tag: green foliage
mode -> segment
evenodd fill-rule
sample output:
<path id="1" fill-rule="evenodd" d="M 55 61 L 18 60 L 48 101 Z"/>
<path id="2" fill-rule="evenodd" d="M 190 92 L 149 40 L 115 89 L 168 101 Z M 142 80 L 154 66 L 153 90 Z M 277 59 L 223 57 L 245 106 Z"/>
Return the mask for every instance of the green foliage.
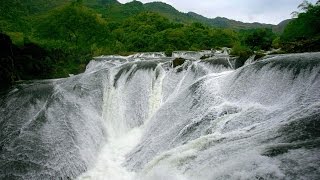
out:
<path id="1" fill-rule="evenodd" d="M 69 43 L 76 46 L 81 47 L 89 45 L 95 42 L 99 42 L 99 35 L 103 36 L 106 33 L 104 20 L 102 19 L 89 9 L 79 4 L 71 4 L 53 11 L 47 14 L 40 19 L 36 28 L 36 32 L 37 36 L 41 39 L 52 40 L 64 40 Z"/>
<path id="2" fill-rule="evenodd" d="M 307 12 L 300 13 L 297 18 L 292 21 L 287 25 L 281 38 L 282 38 L 283 41 L 290 41 L 301 40 L 311 38 L 315 36 L 320 34 L 320 18 L 319 20 L 320 14 L 320 6 L 311 6 L 307 11 Z"/>
<path id="3" fill-rule="evenodd" d="M 280 37 L 275 38 L 272 42 L 272 47 L 276 49 L 280 48 L 280 44 L 281 42 Z"/>
<path id="4" fill-rule="evenodd" d="M 232 47 L 237 38 L 235 32 L 231 30 L 223 30 L 210 28 L 199 23 L 194 23 L 187 25 L 172 22 L 168 19 L 155 13 L 148 12 L 144 12 L 129 18 L 128 18 L 121 23 L 109 23 L 107 26 L 113 31 L 110 33 L 122 50 L 131 51 L 165 51 L 169 54 L 175 50 L 191 50 L 210 49 L 217 46 L 225 46 Z"/>
<path id="5" fill-rule="evenodd" d="M 105 8 L 102 13 L 104 18 L 105 18 L 109 21 L 115 21 L 117 22 L 125 20 L 127 18 L 131 17 L 140 13 L 145 12 L 145 10 L 144 6 L 141 2 L 135 1 L 130 2 L 125 4 L 116 3 L 110 4 L 106 6 L 106 10 Z"/>
<path id="6" fill-rule="evenodd" d="M 250 30 L 246 30 L 240 31 L 241 40 L 242 44 L 252 49 L 253 50 L 268 50 L 272 47 L 272 43 L 276 36 L 272 31 L 271 29 L 252 29 Z"/>
<path id="7" fill-rule="evenodd" d="M 244 65 L 245 61 L 252 55 L 253 55 L 253 51 L 249 48 L 245 46 L 243 46 L 238 43 L 239 44 L 237 44 L 232 48 L 231 55 L 238 56 L 238 60 L 237 58 L 235 65 L 236 67 L 234 68 L 238 68 Z"/>
<path id="8" fill-rule="evenodd" d="M 18 46 L 23 46 L 25 41 L 25 38 L 23 33 L 21 32 L 9 32 L 6 34 L 10 36 L 13 43 L 14 44 Z"/>
<path id="9" fill-rule="evenodd" d="M 282 48 L 289 52 L 298 51 L 300 52 L 305 51 L 320 51 L 320 46 L 318 42 L 317 42 L 320 38 L 320 8 L 319 4 L 314 6 L 306 1 L 299 6 L 304 12 L 299 13 L 298 16 L 287 25 L 281 37 Z"/>
<path id="10" fill-rule="evenodd" d="M 247 29 L 258 28 L 274 28 L 278 27 L 270 24 L 250 23 L 245 23 L 238 21 L 232 20 L 225 18 L 220 17 L 212 18 L 207 18 L 193 12 L 184 13 L 179 11 L 170 5 L 162 2 L 152 2 L 150 3 L 146 3 L 144 6 L 145 10 L 154 12 L 158 13 L 175 22 L 189 24 L 197 22 L 200 23 L 204 24 L 211 27 L 220 28 L 229 28 L 235 30 Z"/>
<path id="11" fill-rule="evenodd" d="M 233 55 L 245 58 L 246 59 L 250 57 L 253 53 L 253 51 L 249 48 L 245 46 L 239 45 L 241 44 L 237 44 L 232 48 L 231 55 Z"/>
<path id="12" fill-rule="evenodd" d="M 126 4 L 114 3 L 116 2 L 111 3 L 107 3 L 106 10 L 100 7 L 94 6 L 89 6 L 99 11 L 103 16 L 105 18 L 109 21 L 118 21 L 116 22 L 122 21 L 125 19 L 144 12 L 153 12 L 161 15 L 167 18 L 171 21 L 178 23 L 189 24 L 197 22 L 204 24 L 211 27 L 220 28 L 229 28 L 235 30 L 247 29 L 258 28 L 273 28 L 277 31 L 277 26 L 269 24 L 253 23 L 245 23 L 237 21 L 219 17 L 211 19 L 212 18 L 207 18 L 193 12 L 185 13 L 179 11 L 170 5 L 162 2 L 152 2 L 143 4 L 138 1 L 132 1 Z M 93 0 L 86 0 L 89 1 L 95 1 Z"/>

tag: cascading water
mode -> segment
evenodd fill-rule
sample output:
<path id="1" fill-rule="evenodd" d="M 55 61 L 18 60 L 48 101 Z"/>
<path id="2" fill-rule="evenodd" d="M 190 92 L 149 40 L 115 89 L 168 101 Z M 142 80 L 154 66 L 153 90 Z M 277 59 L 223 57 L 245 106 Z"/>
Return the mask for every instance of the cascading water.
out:
<path id="1" fill-rule="evenodd" d="M 9 92 L 1 95 L 0 110 L 0 179 L 101 179 L 124 180 L 147 179 L 184 179 L 188 180 L 227 179 L 320 179 L 320 173 L 320 76 L 320 53 L 307 53 L 265 57 L 263 60 L 251 63 L 237 70 L 233 69 L 235 59 L 228 56 L 227 49 L 220 52 L 204 51 L 199 53 L 191 52 L 175 52 L 172 58 L 164 57 L 163 53 L 143 53 L 127 57 L 117 56 L 101 56 L 90 62 L 85 73 L 64 79 L 27 82 L 17 85 Z M 183 57 L 187 59 L 182 65 L 172 68 L 173 57 Z M 203 60 L 198 58 L 211 53 L 210 58 Z"/>

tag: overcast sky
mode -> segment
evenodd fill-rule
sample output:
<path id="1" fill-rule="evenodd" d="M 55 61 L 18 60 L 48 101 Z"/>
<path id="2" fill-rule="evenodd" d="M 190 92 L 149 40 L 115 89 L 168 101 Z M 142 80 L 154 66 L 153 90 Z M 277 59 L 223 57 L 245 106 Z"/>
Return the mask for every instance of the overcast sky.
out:
<path id="1" fill-rule="evenodd" d="M 207 17 L 212 18 L 219 16 L 241 21 L 246 22 L 259 22 L 264 23 L 277 24 L 283 20 L 291 18 L 291 12 L 296 11 L 298 5 L 304 0 L 156 0 L 157 1 L 161 1 L 171 5 L 178 10 L 183 12 L 187 12 L 192 11 Z M 144 3 L 149 2 L 153 2 L 154 0 L 138 0 Z M 132 1 L 133 0 L 118 0 L 119 2 L 124 3 Z M 317 0 L 309 0 L 309 2 L 315 3 Z"/>

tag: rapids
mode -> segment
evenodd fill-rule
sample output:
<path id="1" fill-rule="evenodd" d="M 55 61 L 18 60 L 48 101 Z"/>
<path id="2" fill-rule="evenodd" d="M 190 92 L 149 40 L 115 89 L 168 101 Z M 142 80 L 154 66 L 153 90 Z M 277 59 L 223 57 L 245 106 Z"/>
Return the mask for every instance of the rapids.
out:
<path id="1" fill-rule="evenodd" d="M 142 53 L 130 56 L 103 56 L 97 57 L 89 63 L 84 73 L 67 78 L 60 79 L 23 82 L 14 86 L 11 90 L 0 95 L 0 179 L 69 179 L 152 180 L 171 179 L 176 180 L 243 179 L 320 179 L 320 53 L 309 53 L 268 56 L 255 62 L 252 57 L 240 69 L 234 69 L 236 58 L 228 56 L 228 48 L 221 51 L 184 52 L 174 52 L 172 57 L 166 57 L 164 53 Z M 173 68 L 172 61 L 177 57 L 182 57 L 187 60 L 181 65 Z M 208 55 L 208 59 L 200 60 L 203 55 Z"/>

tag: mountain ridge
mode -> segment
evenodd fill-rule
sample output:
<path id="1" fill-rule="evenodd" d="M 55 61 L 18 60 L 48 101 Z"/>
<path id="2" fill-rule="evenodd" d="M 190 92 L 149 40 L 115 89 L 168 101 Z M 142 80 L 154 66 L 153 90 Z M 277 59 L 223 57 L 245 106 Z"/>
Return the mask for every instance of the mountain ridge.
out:
<path id="1" fill-rule="evenodd" d="M 143 12 L 148 12 L 148 11 L 157 13 L 169 19 L 174 22 L 189 24 L 194 23 L 202 23 L 211 27 L 220 28 L 225 28 L 237 30 L 249 29 L 262 28 L 271 28 L 274 32 L 281 33 L 283 30 L 283 24 L 282 22 L 277 25 L 267 24 L 256 22 L 252 23 L 248 23 L 234 20 L 222 17 L 209 18 L 197 13 L 193 12 L 189 12 L 185 13 L 178 10 L 171 5 L 163 2 L 158 1 L 146 3 L 143 3 L 139 1 L 133 1 L 126 3 L 121 3 L 116 0 L 69 0 L 54 0 L 49 2 L 42 0 L 27 1 L 17 0 L 16 1 L 8 2 L 4 4 L 2 8 L 2 13 L 0 10 L 0 17 L 7 19 L 7 18 L 16 17 L 14 20 L 17 20 L 17 17 L 27 16 L 48 11 L 60 6 L 73 2 L 80 2 L 89 7 L 95 10 L 107 19 L 115 21 L 121 21 L 124 19 Z M 9 12 L 11 8 L 16 9 L 13 14 Z"/>
<path id="2" fill-rule="evenodd" d="M 132 1 L 127 3 L 121 4 L 120 2 L 121 5 L 126 6 L 126 4 L 134 2 L 139 2 L 142 10 L 143 9 L 144 9 L 148 11 L 159 13 L 159 14 L 164 16 L 173 21 L 183 23 L 190 23 L 197 22 L 205 24 L 212 27 L 221 28 L 228 28 L 238 30 L 246 29 L 265 28 L 270 28 L 274 30 L 272 31 L 279 33 L 283 31 L 283 28 L 281 28 L 277 27 L 283 23 L 281 21 L 278 25 L 255 22 L 251 23 L 239 21 L 231 19 L 225 17 L 221 17 L 209 18 L 197 13 L 191 11 L 186 13 L 180 11 L 171 5 L 164 2 L 156 1 L 154 2 L 142 3 L 139 1 Z"/>

